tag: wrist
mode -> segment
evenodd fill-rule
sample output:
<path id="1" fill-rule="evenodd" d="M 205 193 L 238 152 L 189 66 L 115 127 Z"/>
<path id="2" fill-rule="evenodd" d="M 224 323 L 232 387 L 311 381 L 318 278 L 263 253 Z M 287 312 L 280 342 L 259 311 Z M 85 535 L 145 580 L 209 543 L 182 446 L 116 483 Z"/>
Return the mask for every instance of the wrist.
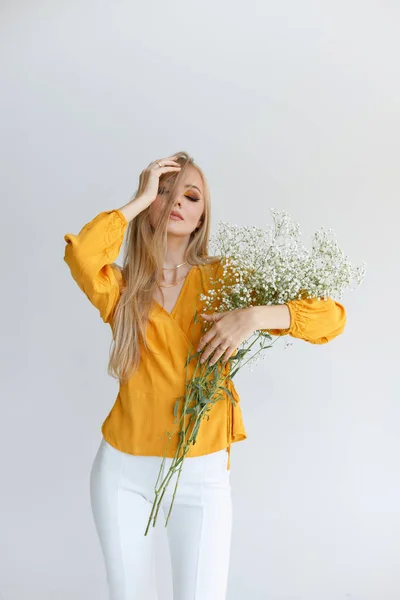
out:
<path id="1" fill-rule="evenodd" d="M 153 197 L 147 196 L 143 194 L 139 194 L 141 195 L 136 196 L 132 201 L 136 203 L 138 205 L 140 205 L 144 208 L 142 209 L 146 208 L 151 205 L 155 198 Z"/>
<path id="2" fill-rule="evenodd" d="M 289 330 L 291 326 L 291 316 L 288 304 L 283 304 L 261 305 L 257 306 L 249 307 L 252 312 L 251 317 L 253 325 L 255 331 L 263 329 L 270 330 Z"/>
<path id="3" fill-rule="evenodd" d="M 146 197 L 142 196 L 138 196 L 133 199 L 123 206 L 118 209 L 125 217 L 128 223 L 149 206 L 151 203 Z"/>
<path id="4" fill-rule="evenodd" d="M 268 314 L 268 306 L 253 306 L 246 309 L 249 311 L 252 327 L 254 331 L 267 328 L 269 324 L 267 323 L 269 315 Z"/>

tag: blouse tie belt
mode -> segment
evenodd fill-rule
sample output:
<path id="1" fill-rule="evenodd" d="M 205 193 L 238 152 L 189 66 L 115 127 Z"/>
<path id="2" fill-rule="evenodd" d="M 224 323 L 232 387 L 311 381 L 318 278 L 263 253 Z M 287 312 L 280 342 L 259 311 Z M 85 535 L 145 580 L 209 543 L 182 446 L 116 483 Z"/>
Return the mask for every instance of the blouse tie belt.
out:
<path id="1" fill-rule="evenodd" d="M 227 470 L 230 470 L 231 458 L 231 426 L 232 418 L 231 420 L 232 414 L 232 405 L 229 396 L 227 396 L 227 438 L 228 444 L 227 449 L 228 455 Z"/>

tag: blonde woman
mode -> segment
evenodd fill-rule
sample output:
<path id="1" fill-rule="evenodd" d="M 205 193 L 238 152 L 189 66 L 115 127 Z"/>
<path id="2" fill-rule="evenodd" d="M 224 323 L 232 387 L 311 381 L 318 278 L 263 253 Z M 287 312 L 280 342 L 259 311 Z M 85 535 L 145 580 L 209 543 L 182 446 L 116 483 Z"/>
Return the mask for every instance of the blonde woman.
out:
<path id="1" fill-rule="evenodd" d="M 200 294 L 206 294 L 221 265 L 219 258 L 208 256 L 211 211 L 209 190 L 204 174 L 185 151 L 153 161 L 141 173 L 137 192 L 127 204 L 98 214 L 76 234 L 66 234 L 65 260 L 74 279 L 113 332 L 108 373 L 119 380 L 118 395 L 101 428 L 102 437 L 90 474 L 90 493 L 93 515 L 104 557 L 110 600 L 147 600 L 154 589 L 154 528 L 144 535 L 154 497 L 154 489 L 167 441 L 166 433 L 174 429 L 173 405 L 185 389 L 185 366 L 190 340 L 212 365 L 220 358 L 223 364 L 252 332 L 262 329 L 274 334 L 288 334 L 313 343 L 325 343 L 343 332 L 346 319 L 344 307 L 331 299 L 322 303 L 309 299 L 280 305 L 234 310 L 216 318 L 213 327 L 202 337 L 200 324 L 193 321 L 194 312 L 201 313 Z M 196 442 L 186 456 L 167 530 L 172 567 L 174 600 L 225 600 L 229 568 L 232 519 L 230 475 L 230 445 L 246 438 L 239 397 L 231 381 L 226 385 L 237 401 L 234 407 L 228 398 L 213 405 L 209 420 L 202 422 Z M 168 471 L 178 443 L 176 436 L 169 445 L 163 473 Z M 169 509 L 175 482 L 174 477 L 163 500 L 165 516 Z M 122 266 L 115 264 L 125 237 L 126 241 Z"/>

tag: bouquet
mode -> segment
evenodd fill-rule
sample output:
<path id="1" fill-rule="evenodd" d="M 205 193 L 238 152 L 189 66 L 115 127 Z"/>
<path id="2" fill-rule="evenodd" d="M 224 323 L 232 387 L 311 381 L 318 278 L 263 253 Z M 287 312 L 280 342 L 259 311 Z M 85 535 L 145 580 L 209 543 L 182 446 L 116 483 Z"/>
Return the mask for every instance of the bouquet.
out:
<path id="1" fill-rule="evenodd" d="M 353 266 L 338 245 L 333 230 L 321 228 L 313 234 L 311 252 L 301 244 L 299 224 L 293 222 L 287 212 L 270 209 L 273 217 L 273 225 L 262 228 L 251 226 L 242 227 L 224 222 L 219 222 L 217 233 L 211 236 L 210 243 L 214 254 L 221 257 L 222 275 L 211 281 L 211 286 L 206 295 L 199 294 L 206 310 L 222 312 L 254 306 L 286 303 L 291 300 L 314 298 L 324 301 L 329 297 L 336 297 L 340 300 L 345 289 L 356 289 L 351 287 L 352 281 L 360 286 L 365 275 L 365 262 Z M 196 360 L 193 375 L 186 378 L 184 395 L 177 399 L 174 408 L 174 432 L 167 432 L 168 441 L 155 488 L 155 497 L 145 533 L 147 535 L 151 522 L 155 525 L 163 498 L 173 475 L 177 473 L 175 486 L 165 526 L 167 526 L 172 509 L 184 461 L 191 445 L 196 443 L 197 435 L 202 422 L 210 417 L 209 413 L 214 404 L 228 395 L 235 406 L 234 398 L 226 385 L 227 378 L 232 379 L 244 365 L 254 365 L 263 354 L 264 350 L 270 348 L 280 336 L 273 337 L 265 331 L 255 331 L 228 359 L 225 366 L 220 359 L 213 365 L 199 363 L 200 352 L 194 352 L 191 338 L 186 363 L 186 368 L 192 360 Z M 177 432 L 179 437 L 177 448 L 169 469 L 160 483 L 160 479 L 170 441 Z M 206 332 L 212 323 L 208 322 L 202 324 L 202 333 Z M 197 311 L 194 316 L 194 323 L 199 323 Z"/>

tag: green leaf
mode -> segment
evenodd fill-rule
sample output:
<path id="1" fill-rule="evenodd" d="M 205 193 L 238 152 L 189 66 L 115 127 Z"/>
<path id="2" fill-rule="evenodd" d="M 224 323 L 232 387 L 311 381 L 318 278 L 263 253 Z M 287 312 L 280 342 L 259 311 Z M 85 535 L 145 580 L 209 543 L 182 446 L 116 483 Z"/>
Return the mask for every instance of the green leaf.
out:
<path id="1" fill-rule="evenodd" d="M 221 385 L 220 387 L 219 385 L 220 389 L 224 389 L 222 390 L 226 391 L 227 394 L 229 394 L 229 396 L 233 398 L 233 395 L 229 389 Z"/>
<path id="2" fill-rule="evenodd" d="M 269 334 L 265 332 L 261 331 L 259 331 L 259 335 L 263 337 L 268 338 L 270 340 L 272 340 L 272 336 Z"/>
<path id="3" fill-rule="evenodd" d="M 178 398 L 174 406 L 173 412 L 175 419 L 174 418 L 174 423 L 176 424 L 178 416 L 178 412 L 180 400 L 180 398 Z"/>
<path id="4" fill-rule="evenodd" d="M 185 366 L 186 366 L 190 363 L 192 359 L 201 354 L 202 350 L 196 352 L 192 355 L 187 357 L 186 361 L 185 362 Z"/>
<path id="5" fill-rule="evenodd" d="M 210 403 L 213 402 L 213 397 L 209 397 L 203 396 L 200 402 L 200 404 L 201 404 L 205 405 Z"/>
<path id="6" fill-rule="evenodd" d="M 196 440 L 201 421 L 199 419 L 196 424 L 191 435 L 192 435 L 193 439 L 193 444 L 197 443 L 196 442 Z"/>
<path id="7" fill-rule="evenodd" d="M 235 355 L 230 357 L 228 360 L 231 361 L 235 361 L 239 360 L 243 357 L 245 356 L 248 351 L 248 349 L 239 349 Z"/>

